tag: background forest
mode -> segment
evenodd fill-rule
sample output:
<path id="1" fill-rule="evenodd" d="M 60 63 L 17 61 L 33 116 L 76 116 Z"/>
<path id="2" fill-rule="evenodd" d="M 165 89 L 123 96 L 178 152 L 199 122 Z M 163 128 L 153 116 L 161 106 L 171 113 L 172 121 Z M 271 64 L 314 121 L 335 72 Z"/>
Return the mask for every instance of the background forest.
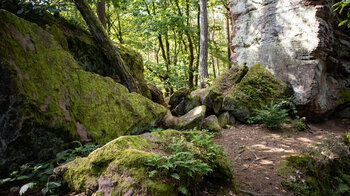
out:
<path id="1" fill-rule="evenodd" d="M 110 38 L 119 45 L 124 45 L 132 46 L 142 54 L 144 63 L 146 80 L 151 83 L 162 89 L 166 96 L 168 96 L 181 87 L 187 87 L 194 90 L 198 86 L 199 49 L 200 17 L 199 2 L 187 0 L 163 1 L 140 0 L 132 1 L 125 0 L 121 1 L 104 0 L 100 1 L 88 1 L 93 10 L 95 10 L 97 15 L 106 29 Z M 229 68 L 232 64 L 229 60 L 230 52 L 229 45 L 232 35 L 232 18 L 229 12 L 229 6 L 228 1 L 220 0 L 211 0 L 207 2 L 209 34 L 208 51 L 208 66 L 209 78 L 207 82 L 210 83 L 218 75 Z M 23 2 L 24 5 L 29 4 L 35 4 L 34 8 L 26 7 L 18 11 L 18 14 L 29 14 L 32 8 L 38 12 L 45 10 L 51 11 L 64 18 L 70 22 L 88 30 L 84 20 L 75 6 L 71 1 L 33 1 L 29 2 Z"/>

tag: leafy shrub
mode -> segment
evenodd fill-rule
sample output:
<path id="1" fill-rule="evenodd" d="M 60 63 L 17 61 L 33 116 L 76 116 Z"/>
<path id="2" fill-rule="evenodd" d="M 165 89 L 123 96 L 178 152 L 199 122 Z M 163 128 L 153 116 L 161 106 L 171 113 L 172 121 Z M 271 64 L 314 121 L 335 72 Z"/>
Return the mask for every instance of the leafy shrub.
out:
<path id="1" fill-rule="evenodd" d="M 300 119 L 298 118 L 294 120 L 292 126 L 293 124 L 293 127 L 297 129 L 299 131 L 304 131 L 309 129 L 309 128 L 306 124 L 306 122 L 305 124 L 306 118 L 304 117 Z"/>
<path id="2" fill-rule="evenodd" d="M 202 132 L 192 131 L 187 134 L 174 137 L 169 136 L 165 139 L 158 142 L 164 151 L 165 155 L 154 154 L 153 158 L 147 161 L 146 165 L 150 167 L 149 177 L 164 176 L 172 178 L 177 185 L 180 192 L 184 194 L 188 193 L 187 189 L 189 184 L 192 185 L 201 181 L 203 177 L 212 172 L 216 164 L 219 160 L 224 159 L 224 152 L 222 147 L 214 144 L 211 138 L 215 136 L 206 131 Z"/>
<path id="3" fill-rule="evenodd" d="M 261 109 L 257 109 L 253 110 L 253 114 L 252 116 L 248 118 L 248 123 L 253 123 L 264 124 L 267 128 L 272 129 L 280 129 L 281 127 L 281 123 L 283 123 L 288 122 L 287 118 L 289 110 L 284 108 L 284 107 L 286 103 L 285 102 L 281 102 L 277 103 L 271 102 L 270 105 L 263 106 L 263 108 Z"/>
<path id="4" fill-rule="evenodd" d="M 72 143 L 78 144 L 78 147 L 71 149 L 66 150 L 56 154 L 56 158 L 45 163 L 39 163 L 33 166 L 27 163 L 21 166 L 19 170 L 12 172 L 9 177 L 4 179 L 0 179 L 0 186 L 4 185 L 7 183 L 16 183 L 23 184 L 20 189 L 19 194 L 21 195 L 25 193 L 30 189 L 35 188 L 38 184 L 43 183 L 46 185 L 41 189 L 41 194 L 45 195 L 49 193 L 51 195 L 55 193 L 56 189 L 62 186 L 65 182 L 54 179 L 56 181 L 51 181 L 51 177 L 53 173 L 53 169 L 59 164 L 65 163 L 73 160 L 79 157 L 84 157 L 90 154 L 94 150 L 100 146 L 91 144 L 83 146 L 79 141 L 75 141 Z"/>

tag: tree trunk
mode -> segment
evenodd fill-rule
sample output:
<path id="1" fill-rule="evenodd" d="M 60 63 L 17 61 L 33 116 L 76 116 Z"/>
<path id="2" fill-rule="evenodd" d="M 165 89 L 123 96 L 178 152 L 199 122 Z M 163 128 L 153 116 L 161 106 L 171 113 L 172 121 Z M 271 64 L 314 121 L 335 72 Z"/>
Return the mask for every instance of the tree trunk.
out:
<path id="1" fill-rule="evenodd" d="M 212 37 L 213 45 L 215 50 L 217 49 L 215 41 L 215 32 L 216 31 L 215 27 L 216 29 L 215 25 L 216 27 L 215 22 L 215 18 L 214 9 L 212 6 L 212 10 L 213 26 Z M 214 58 L 212 55 L 212 59 L 213 69 L 214 79 L 216 78 L 215 67 Z M 219 66 L 219 61 L 218 57 L 216 57 L 217 65 L 218 66 Z M 218 70 L 218 74 L 219 76 L 219 72 Z M 217 67 L 218 68 L 219 70 L 219 67 Z"/>
<path id="2" fill-rule="evenodd" d="M 208 77 L 208 66 L 207 62 L 208 58 L 208 27 L 207 8 L 207 0 L 201 0 L 199 1 L 200 9 L 200 51 L 199 66 L 200 84 L 200 88 L 205 88 L 206 86 L 206 81 Z"/>
<path id="3" fill-rule="evenodd" d="M 231 58 L 230 60 L 231 56 L 231 50 L 230 46 L 231 42 L 230 35 L 230 26 L 229 17 L 230 15 L 229 10 L 225 10 L 227 11 L 226 14 L 227 12 L 226 17 L 226 28 L 227 44 L 227 52 L 229 64 L 228 62 L 228 68 L 231 68 Z"/>
<path id="4" fill-rule="evenodd" d="M 213 74 L 215 80 L 216 77 L 215 64 L 214 58 L 212 54 L 211 56 L 212 64 Z"/>
<path id="5" fill-rule="evenodd" d="M 192 40 L 192 38 L 189 31 L 187 30 L 186 29 L 186 34 L 188 42 L 190 56 L 189 54 L 189 82 L 188 80 L 189 88 L 192 89 L 193 89 L 194 85 L 193 83 L 194 77 L 194 71 L 193 67 L 194 59 L 194 48 Z M 190 4 L 189 0 L 186 0 L 186 6 L 187 26 L 190 27 L 190 19 L 189 21 L 190 15 Z"/>
<path id="6" fill-rule="evenodd" d="M 111 66 L 115 67 L 122 84 L 127 87 L 129 91 L 134 92 L 141 93 L 134 79 L 129 70 L 125 65 L 119 53 L 114 45 L 107 35 L 107 34 L 101 23 L 94 14 L 90 7 L 85 0 L 73 0 L 77 8 L 80 12 L 88 26 L 91 34 L 95 40 L 96 44 L 102 51 L 109 61 Z"/>
<path id="7" fill-rule="evenodd" d="M 103 27 L 106 28 L 106 19 L 105 4 L 105 0 L 98 0 L 97 2 L 96 9 L 98 17 Z"/>
<path id="8" fill-rule="evenodd" d="M 219 60 L 220 59 L 216 58 L 217 64 L 217 76 L 220 76 L 220 71 Z"/>

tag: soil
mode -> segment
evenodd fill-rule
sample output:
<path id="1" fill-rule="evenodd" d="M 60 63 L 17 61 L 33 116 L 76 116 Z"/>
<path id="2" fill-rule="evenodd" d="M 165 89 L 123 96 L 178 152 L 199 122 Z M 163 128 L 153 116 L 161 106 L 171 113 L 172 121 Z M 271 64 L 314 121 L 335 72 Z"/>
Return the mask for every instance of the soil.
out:
<path id="1" fill-rule="evenodd" d="M 221 135 L 213 139 L 217 145 L 223 145 L 230 163 L 235 175 L 235 179 L 242 193 L 249 195 L 294 195 L 284 188 L 280 183 L 282 178 L 279 174 L 278 169 L 281 165 L 286 157 L 297 154 L 303 153 L 307 153 L 311 146 L 330 136 L 338 136 L 343 135 L 346 131 L 350 131 L 350 124 L 349 120 L 331 120 L 320 124 L 309 124 L 310 130 L 305 132 L 299 132 L 288 125 L 284 125 L 282 131 L 272 131 L 265 128 L 261 125 L 235 125 L 221 131 Z"/>

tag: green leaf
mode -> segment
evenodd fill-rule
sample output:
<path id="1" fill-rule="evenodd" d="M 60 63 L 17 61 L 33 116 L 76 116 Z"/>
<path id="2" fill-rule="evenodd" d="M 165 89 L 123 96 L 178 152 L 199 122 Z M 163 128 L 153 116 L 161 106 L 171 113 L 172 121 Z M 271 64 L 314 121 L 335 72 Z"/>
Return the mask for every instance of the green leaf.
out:
<path id="1" fill-rule="evenodd" d="M 13 179 L 11 178 L 7 178 L 3 179 L 0 179 L 0 185 L 5 183 L 9 181 L 13 181 Z"/>
<path id="2" fill-rule="evenodd" d="M 345 193 L 349 191 L 350 191 L 350 187 L 348 185 L 340 183 L 337 188 L 337 193 Z"/>
<path id="3" fill-rule="evenodd" d="M 182 194 L 187 195 L 188 193 L 188 191 L 186 187 L 184 186 L 179 186 L 178 189 Z"/>
<path id="4" fill-rule="evenodd" d="M 17 180 L 22 180 L 31 178 L 33 176 L 26 175 L 22 175 L 24 176 L 20 176 L 15 179 Z"/>
<path id="5" fill-rule="evenodd" d="M 171 178 L 172 177 L 177 180 L 180 180 L 180 176 L 176 173 L 172 173 L 174 174 L 171 174 Z"/>
<path id="6" fill-rule="evenodd" d="M 49 189 L 53 189 L 61 186 L 61 182 L 59 181 L 55 181 L 53 182 L 49 182 L 48 181 L 47 186 Z"/>
<path id="7" fill-rule="evenodd" d="M 22 9 L 18 10 L 17 13 L 18 14 L 22 14 L 24 11 L 23 7 Z"/>
<path id="8" fill-rule="evenodd" d="M 49 190 L 47 186 L 45 186 L 41 191 L 41 192 L 44 196 L 48 193 L 48 189 Z"/>
<path id="9" fill-rule="evenodd" d="M 156 174 L 159 172 L 156 170 L 151 170 L 153 171 L 149 172 L 149 177 L 151 178 Z"/>
<path id="10" fill-rule="evenodd" d="M 341 26 L 347 23 L 349 20 L 345 20 L 341 22 L 341 24 L 340 22 L 338 26 L 340 27 Z"/>
<path id="11" fill-rule="evenodd" d="M 37 182 L 32 182 L 28 183 L 24 185 L 20 188 L 19 194 L 21 195 L 25 193 L 25 191 L 26 193 L 28 189 L 31 189 L 35 187 L 36 183 Z"/>

